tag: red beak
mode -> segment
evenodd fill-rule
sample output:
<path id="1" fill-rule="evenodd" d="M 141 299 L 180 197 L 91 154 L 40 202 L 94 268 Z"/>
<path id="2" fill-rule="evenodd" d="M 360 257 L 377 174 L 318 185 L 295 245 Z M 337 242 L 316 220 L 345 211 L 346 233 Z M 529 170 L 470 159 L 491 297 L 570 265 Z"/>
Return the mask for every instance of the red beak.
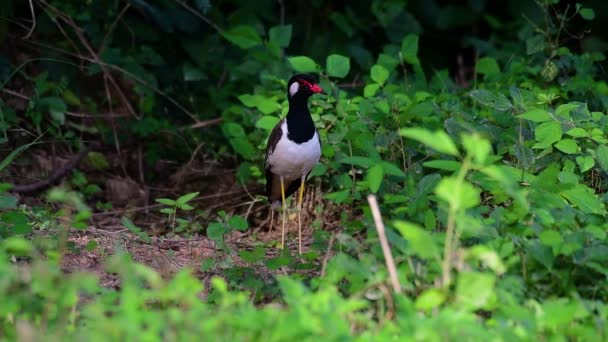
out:
<path id="1" fill-rule="evenodd" d="M 313 84 L 310 88 L 310 90 L 314 93 L 319 93 L 326 94 L 322 88 L 317 84 Z"/>

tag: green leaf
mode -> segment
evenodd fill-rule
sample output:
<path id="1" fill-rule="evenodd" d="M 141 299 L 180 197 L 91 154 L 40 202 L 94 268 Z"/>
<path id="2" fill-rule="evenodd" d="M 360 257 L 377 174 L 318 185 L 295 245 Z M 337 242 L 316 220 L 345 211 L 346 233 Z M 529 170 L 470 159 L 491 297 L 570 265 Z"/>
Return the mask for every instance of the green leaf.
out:
<path id="1" fill-rule="evenodd" d="M 595 17 L 595 13 L 593 9 L 591 8 L 581 8 L 579 11 L 579 13 L 583 19 L 588 20 L 593 20 Z"/>
<path id="2" fill-rule="evenodd" d="M 252 26 L 244 25 L 240 25 L 225 31 L 221 31 L 222 36 L 232 43 L 243 49 L 249 49 L 262 44 L 262 39 L 257 32 Z"/>
<path id="3" fill-rule="evenodd" d="M 485 164 L 487 157 L 491 155 L 492 151 L 492 147 L 490 143 L 487 139 L 483 139 L 480 135 L 476 134 L 464 134 L 462 137 L 462 142 L 465 149 L 469 155 L 473 156 L 475 162 L 481 165 Z"/>
<path id="4" fill-rule="evenodd" d="M 371 76 L 372 80 L 381 85 L 385 83 L 389 76 L 389 71 L 384 67 L 380 65 L 374 65 L 371 69 Z"/>
<path id="5" fill-rule="evenodd" d="M 455 156 L 459 155 L 458 151 L 455 144 L 448 134 L 443 131 L 439 131 L 432 132 L 422 128 L 404 128 L 399 131 L 399 134 L 413 140 L 420 142 L 429 147 L 438 151 L 439 152 Z"/>
<path id="6" fill-rule="evenodd" d="M 502 111 L 510 109 L 513 107 L 511 103 L 504 95 L 500 94 L 498 96 L 489 91 L 482 89 L 477 89 L 479 90 L 474 90 L 469 93 L 472 98 L 476 101 L 482 104 L 493 108 Z"/>
<path id="7" fill-rule="evenodd" d="M 579 147 L 575 140 L 569 139 L 563 139 L 559 141 L 554 145 L 558 150 L 559 150 L 567 154 L 574 154 L 578 152 Z"/>
<path id="8" fill-rule="evenodd" d="M 178 205 L 187 203 L 188 202 L 193 199 L 201 193 L 199 192 L 193 192 L 179 197 L 176 201 L 176 202 Z"/>
<path id="9" fill-rule="evenodd" d="M 593 168 L 595 165 L 595 160 L 590 156 L 578 156 L 577 158 L 576 156 L 576 161 L 582 173 L 586 172 Z"/>
<path id="10" fill-rule="evenodd" d="M 327 57 L 326 64 L 326 71 L 328 76 L 341 78 L 345 77 L 348 73 L 350 69 L 350 58 L 337 54 L 332 54 Z"/>
<path id="11" fill-rule="evenodd" d="M 0 163 L 0 171 L 1 171 L 5 168 L 21 153 L 27 149 L 31 146 L 37 143 L 38 141 L 44 135 L 40 135 L 33 141 L 27 144 L 21 145 L 10 152 Z"/>
<path id="12" fill-rule="evenodd" d="M 480 203 L 480 190 L 474 187 L 473 185 L 466 181 L 459 181 L 453 177 L 447 177 L 442 179 L 435 189 L 435 192 L 439 198 L 448 203 L 455 210 L 465 209 L 474 207 Z"/>
<path id="13" fill-rule="evenodd" d="M 535 138 L 537 143 L 532 147 L 538 149 L 542 149 L 546 148 L 550 146 L 554 143 L 560 140 L 562 136 L 562 128 L 560 123 L 555 121 L 552 121 L 543 123 L 536 127 L 535 132 Z"/>
<path id="14" fill-rule="evenodd" d="M 267 116 L 263 116 L 256 122 L 255 126 L 259 128 L 261 128 L 268 131 L 272 130 L 278 123 L 280 119 L 274 116 L 266 115 Z"/>
<path id="15" fill-rule="evenodd" d="M 295 56 L 297 57 L 292 57 L 288 58 L 288 60 L 293 69 L 297 71 L 298 72 L 312 72 L 316 71 L 317 67 L 316 63 L 310 58 L 305 56 Z"/>
<path id="16" fill-rule="evenodd" d="M 269 40 L 273 43 L 280 47 L 288 47 L 290 43 L 292 36 L 292 24 L 288 25 L 280 25 L 270 28 L 269 33 Z"/>
<path id="17" fill-rule="evenodd" d="M 413 250 L 413 252 L 422 258 L 428 260 L 432 259 L 436 261 L 440 260 L 440 253 L 435 241 L 433 235 L 416 224 L 405 221 L 395 221 L 394 225 L 403 237 L 409 242 L 408 246 Z"/>
<path id="18" fill-rule="evenodd" d="M 240 216 L 233 216 L 228 220 L 228 225 L 229 223 L 230 227 L 241 231 L 247 230 L 249 226 L 247 220 Z"/>
<path id="19" fill-rule="evenodd" d="M 17 208 L 16 207 L 18 202 L 18 198 L 14 196 L 0 193 L 0 210 L 11 209 Z"/>
<path id="20" fill-rule="evenodd" d="M 427 290 L 426 290 L 420 295 L 418 297 L 415 302 L 415 308 L 418 310 L 428 311 L 435 308 L 439 306 L 446 300 L 446 296 L 444 292 L 440 289 L 436 288 L 432 288 Z"/>
<path id="21" fill-rule="evenodd" d="M 582 184 L 575 184 L 574 187 L 568 189 L 561 192 L 560 194 L 565 198 L 573 205 L 577 207 L 585 213 L 590 214 L 595 214 L 602 215 L 606 214 L 605 206 L 602 200 L 594 193 L 592 189 Z"/>
<path id="22" fill-rule="evenodd" d="M 165 214 L 169 215 L 173 214 L 174 210 L 171 208 L 163 208 L 159 210 L 159 212 Z"/>
<path id="23" fill-rule="evenodd" d="M 477 73 L 482 74 L 486 76 L 492 76 L 498 74 L 500 74 L 500 70 L 499 66 L 497 62 L 494 58 L 488 57 L 484 57 L 479 59 L 477 63 L 476 68 Z"/>
<path id="24" fill-rule="evenodd" d="M 608 146 L 604 145 L 599 145 L 595 151 L 595 155 L 599 165 L 602 169 L 603 171 L 608 173 Z"/>
<path id="25" fill-rule="evenodd" d="M 39 100 L 39 105 L 48 110 L 51 115 L 51 117 L 61 125 L 65 124 L 65 113 L 67 110 L 67 106 L 65 102 L 61 98 L 57 97 L 46 97 L 48 98 L 43 98 Z"/>
<path id="26" fill-rule="evenodd" d="M 409 34 L 403 38 L 401 49 L 401 53 L 403 60 L 409 64 L 416 65 L 420 64 L 417 56 L 419 39 L 418 35 L 413 34 Z"/>
<path id="27" fill-rule="evenodd" d="M 367 84 L 364 88 L 364 97 L 368 98 L 370 97 L 374 97 L 379 89 L 380 89 L 381 85 L 376 83 L 369 83 L 371 84 Z"/>
<path id="28" fill-rule="evenodd" d="M 587 137 L 589 136 L 589 134 L 585 129 L 577 127 L 576 127 L 567 131 L 565 134 L 569 135 L 576 138 Z"/>
<path id="29" fill-rule="evenodd" d="M 156 202 L 162 204 L 169 206 L 173 206 L 176 205 L 176 201 L 171 199 L 165 198 L 161 198 L 159 199 L 155 199 Z"/>
<path id="30" fill-rule="evenodd" d="M 546 41 L 544 36 L 539 34 L 531 37 L 526 40 L 526 53 L 529 55 L 542 51 L 546 48 Z"/>
<path id="31" fill-rule="evenodd" d="M 455 171 L 459 170 L 462 164 L 461 162 L 453 160 L 430 160 L 432 161 L 423 162 L 423 166 L 427 167 L 432 168 L 449 171 Z"/>
<path id="32" fill-rule="evenodd" d="M 381 164 L 376 164 L 367 171 L 367 175 L 366 177 L 370 191 L 374 193 L 376 193 L 379 189 L 383 179 L 384 175 L 384 169 Z"/>
<path id="33" fill-rule="evenodd" d="M 552 119 L 550 115 L 546 110 L 538 108 L 534 108 L 522 114 L 518 115 L 516 116 L 533 122 L 543 122 L 548 121 Z"/>
<path id="34" fill-rule="evenodd" d="M 225 231 L 224 227 L 219 223 L 215 222 L 208 225 L 207 230 L 207 236 L 211 239 L 215 241 L 222 241 Z"/>
<path id="35" fill-rule="evenodd" d="M 562 235 L 558 232 L 554 230 L 544 230 L 539 234 L 539 238 L 542 244 L 553 247 L 558 247 L 563 243 L 563 239 Z"/>
<path id="36" fill-rule="evenodd" d="M 473 311 L 484 307 L 491 302 L 491 300 L 495 295 L 495 291 L 496 275 L 484 273 L 469 271 L 471 272 L 463 272 L 458 275 L 456 290 L 456 300 L 460 309 Z"/>

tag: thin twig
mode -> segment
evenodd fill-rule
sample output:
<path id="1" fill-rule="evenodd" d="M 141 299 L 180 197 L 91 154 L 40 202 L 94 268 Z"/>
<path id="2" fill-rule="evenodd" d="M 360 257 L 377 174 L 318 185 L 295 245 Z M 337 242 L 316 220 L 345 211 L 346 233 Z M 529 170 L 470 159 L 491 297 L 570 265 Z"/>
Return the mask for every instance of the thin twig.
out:
<path id="1" fill-rule="evenodd" d="M 201 128 L 218 124 L 223 122 L 223 118 L 219 117 L 221 118 L 216 118 L 203 121 L 199 121 L 189 126 L 183 128 L 186 129 L 194 129 Z"/>
<path id="2" fill-rule="evenodd" d="M 322 268 L 321 270 L 320 277 L 323 278 L 325 274 L 328 261 L 331 254 L 331 252 L 335 238 L 335 232 L 332 231 L 332 233 L 329 240 L 327 249 L 324 257 L 322 263 Z"/>
<path id="3" fill-rule="evenodd" d="M 370 193 L 367 197 L 373 217 L 376 229 L 377 230 L 385 260 L 389 274 L 393 289 L 397 293 L 401 293 L 401 286 L 398 279 L 395 263 L 391 253 L 390 247 L 385 233 L 385 229 L 380 212 L 377 201 L 376 196 Z"/>
<path id="4" fill-rule="evenodd" d="M 35 29 L 37 21 L 36 23 L 35 9 L 34 11 L 34 9 L 33 0 L 29 0 L 30 10 L 32 18 L 32 25 L 28 33 L 23 39 L 28 39 L 33 33 Z"/>
<path id="5" fill-rule="evenodd" d="M 179 4 L 194 15 L 206 22 L 209 25 L 219 32 L 222 32 L 222 29 L 216 24 L 209 19 L 198 11 L 194 9 L 184 2 L 182 1 L 175 1 Z"/>
<path id="6" fill-rule="evenodd" d="M 103 39 L 98 50 L 98 54 L 101 56 L 106 46 L 110 36 L 112 35 L 115 30 L 117 25 L 120 20 L 125 14 L 130 7 L 130 3 L 127 3 L 120 12 L 110 26 Z"/>

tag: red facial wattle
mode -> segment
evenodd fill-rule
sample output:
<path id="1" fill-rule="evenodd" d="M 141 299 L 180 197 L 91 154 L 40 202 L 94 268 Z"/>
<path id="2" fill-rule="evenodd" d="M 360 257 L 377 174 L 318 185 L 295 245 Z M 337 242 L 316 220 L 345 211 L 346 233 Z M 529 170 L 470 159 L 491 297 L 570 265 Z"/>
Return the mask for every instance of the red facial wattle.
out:
<path id="1" fill-rule="evenodd" d="M 307 87 L 314 93 L 325 93 L 321 87 L 317 84 L 311 84 L 311 83 L 304 80 L 299 80 L 299 82 Z"/>

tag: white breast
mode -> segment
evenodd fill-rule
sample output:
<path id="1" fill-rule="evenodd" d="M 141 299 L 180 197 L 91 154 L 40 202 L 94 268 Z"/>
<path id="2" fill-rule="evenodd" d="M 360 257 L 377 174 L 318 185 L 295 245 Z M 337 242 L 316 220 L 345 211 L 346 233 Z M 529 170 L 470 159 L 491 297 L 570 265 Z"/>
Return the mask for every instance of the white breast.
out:
<path id="1" fill-rule="evenodd" d="M 274 150 L 268 157 L 268 163 L 271 169 L 271 172 L 277 175 L 282 176 L 288 181 L 294 180 L 306 175 L 318 162 L 321 155 L 321 150 L 317 131 L 309 141 L 299 144 L 288 139 L 287 125 L 284 121 L 281 126 L 283 133 Z"/>

